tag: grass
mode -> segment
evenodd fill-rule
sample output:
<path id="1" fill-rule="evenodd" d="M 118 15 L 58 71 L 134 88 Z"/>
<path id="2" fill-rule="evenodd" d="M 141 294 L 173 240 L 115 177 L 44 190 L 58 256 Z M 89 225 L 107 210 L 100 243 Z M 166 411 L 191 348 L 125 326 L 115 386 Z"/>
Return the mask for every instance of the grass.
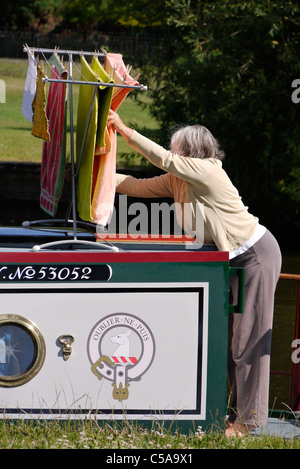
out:
<path id="1" fill-rule="evenodd" d="M 40 163 L 42 154 L 42 140 L 31 135 L 32 124 L 26 120 L 22 114 L 22 102 L 28 63 L 27 58 L 21 59 L 12 59 L 0 58 L 0 80 L 4 80 L 5 86 L 6 103 L 0 103 L 0 161 L 12 161 L 35 162 Z M 148 111 L 149 99 L 147 95 L 147 91 L 132 91 L 120 107 L 118 111 L 125 123 L 141 130 L 154 132 L 158 129 L 158 125 L 154 119 L 152 119 Z M 132 151 L 127 145 L 123 138 L 118 135 L 118 156 L 117 161 L 118 167 L 133 165 L 139 165 L 144 159 Z M 77 108 L 79 89 L 79 85 L 74 85 L 74 112 L 73 116 L 75 129 L 76 134 Z M 80 75 L 74 66 L 74 78 L 78 79 Z M 135 94 L 139 95 L 137 100 L 141 101 L 142 105 L 138 104 Z M 50 75 L 48 67 L 47 74 Z"/>
<path id="2" fill-rule="evenodd" d="M 38 420 L 27 420 L 13 421 L 3 419 L 0 423 L 0 449 L 106 449 L 110 450 L 127 449 L 146 449 L 155 450 L 159 449 L 174 450 L 219 449 L 300 449 L 300 439 L 288 439 L 265 435 L 256 437 L 250 436 L 226 439 L 222 431 L 204 432 L 199 428 L 194 432 L 184 434 L 168 431 L 155 422 L 150 429 L 142 428 L 133 423 L 125 423 L 121 426 L 113 422 L 100 424 L 93 420 L 76 421 L 68 420 L 62 422 L 58 421 Z"/>

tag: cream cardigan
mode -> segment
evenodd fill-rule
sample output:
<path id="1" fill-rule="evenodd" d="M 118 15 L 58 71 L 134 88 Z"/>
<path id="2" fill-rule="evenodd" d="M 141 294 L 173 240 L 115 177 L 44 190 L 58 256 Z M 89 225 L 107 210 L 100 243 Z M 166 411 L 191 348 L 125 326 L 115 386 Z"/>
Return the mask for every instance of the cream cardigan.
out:
<path id="1" fill-rule="evenodd" d="M 164 170 L 166 174 L 146 179 L 137 179 L 131 176 L 117 174 L 116 179 L 117 191 L 128 196 L 149 198 L 154 197 L 172 197 L 179 207 L 183 207 L 183 204 L 188 204 L 192 212 L 192 227 L 184 226 L 181 210 L 176 213 L 178 224 L 184 229 L 187 234 L 193 235 L 196 226 L 195 217 L 199 209 L 204 219 L 204 243 L 215 243 L 219 250 L 232 252 L 246 243 L 255 233 L 258 223 L 258 219 L 249 213 L 242 201 L 237 190 L 233 185 L 226 173 L 222 168 L 222 162 L 214 158 L 205 159 L 184 157 L 170 152 L 147 138 L 134 131 L 128 143 L 134 149 L 143 155 L 154 165 Z"/>

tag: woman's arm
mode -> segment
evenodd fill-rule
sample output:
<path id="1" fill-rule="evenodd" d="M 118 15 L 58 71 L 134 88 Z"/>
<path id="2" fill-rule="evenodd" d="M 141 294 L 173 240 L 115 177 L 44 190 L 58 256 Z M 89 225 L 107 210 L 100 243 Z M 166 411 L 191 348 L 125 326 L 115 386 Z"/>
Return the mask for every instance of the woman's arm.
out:
<path id="1" fill-rule="evenodd" d="M 166 174 L 158 176 L 151 178 L 143 178 L 139 179 L 129 176 L 121 174 L 116 174 L 116 188 L 117 192 L 129 195 L 127 196 L 147 198 L 173 197 L 172 183 L 171 182 L 170 174 Z"/>

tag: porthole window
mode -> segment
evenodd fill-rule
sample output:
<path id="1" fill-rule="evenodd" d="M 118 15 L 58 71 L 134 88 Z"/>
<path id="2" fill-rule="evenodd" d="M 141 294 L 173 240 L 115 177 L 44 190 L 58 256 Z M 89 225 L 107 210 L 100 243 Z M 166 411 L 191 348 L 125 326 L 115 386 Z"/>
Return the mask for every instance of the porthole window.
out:
<path id="1" fill-rule="evenodd" d="M 46 350 L 44 339 L 41 333 L 35 324 L 27 319 L 17 315 L 2 315 L 0 318 L 0 386 L 11 387 L 22 385 L 31 380 L 40 370 L 44 363 Z"/>

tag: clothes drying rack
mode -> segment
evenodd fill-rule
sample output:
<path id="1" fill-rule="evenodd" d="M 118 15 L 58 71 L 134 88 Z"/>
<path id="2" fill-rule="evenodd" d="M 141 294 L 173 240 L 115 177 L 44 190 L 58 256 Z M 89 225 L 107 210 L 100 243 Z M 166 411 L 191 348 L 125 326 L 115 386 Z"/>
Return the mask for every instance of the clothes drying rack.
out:
<path id="1" fill-rule="evenodd" d="M 26 228 L 36 225 L 58 225 L 62 226 L 71 224 L 73 229 L 73 239 L 69 240 L 57 241 L 33 247 L 34 252 L 44 248 L 49 248 L 65 244 L 83 244 L 97 248 L 107 248 L 113 250 L 119 250 L 108 242 L 104 244 L 95 242 L 77 239 L 77 226 L 82 226 L 88 228 L 95 228 L 95 224 L 86 221 L 81 222 L 77 220 L 76 187 L 83 151 L 85 143 L 98 86 L 127 88 L 137 90 L 147 90 L 147 86 L 141 84 L 137 85 L 127 85 L 124 81 L 124 84 L 106 83 L 99 81 L 93 82 L 86 79 L 81 75 L 85 79 L 76 81 L 73 77 L 73 56 L 105 56 L 106 52 L 101 48 L 102 52 L 97 51 L 93 52 L 89 51 L 63 50 L 56 47 L 55 49 L 30 47 L 24 44 L 23 52 L 40 53 L 48 63 L 45 54 L 51 54 L 56 53 L 61 56 L 68 56 L 68 79 L 56 79 L 45 76 L 43 82 L 58 82 L 68 84 L 69 88 L 68 94 L 69 98 L 70 137 L 71 180 L 71 200 L 66 215 L 65 219 L 49 219 L 30 221 L 24 221 L 22 225 Z M 73 114 L 73 85 L 95 86 L 92 98 L 81 148 L 76 169 L 75 165 L 75 157 Z M 72 210 L 72 220 L 70 220 L 71 208 Z"/>

